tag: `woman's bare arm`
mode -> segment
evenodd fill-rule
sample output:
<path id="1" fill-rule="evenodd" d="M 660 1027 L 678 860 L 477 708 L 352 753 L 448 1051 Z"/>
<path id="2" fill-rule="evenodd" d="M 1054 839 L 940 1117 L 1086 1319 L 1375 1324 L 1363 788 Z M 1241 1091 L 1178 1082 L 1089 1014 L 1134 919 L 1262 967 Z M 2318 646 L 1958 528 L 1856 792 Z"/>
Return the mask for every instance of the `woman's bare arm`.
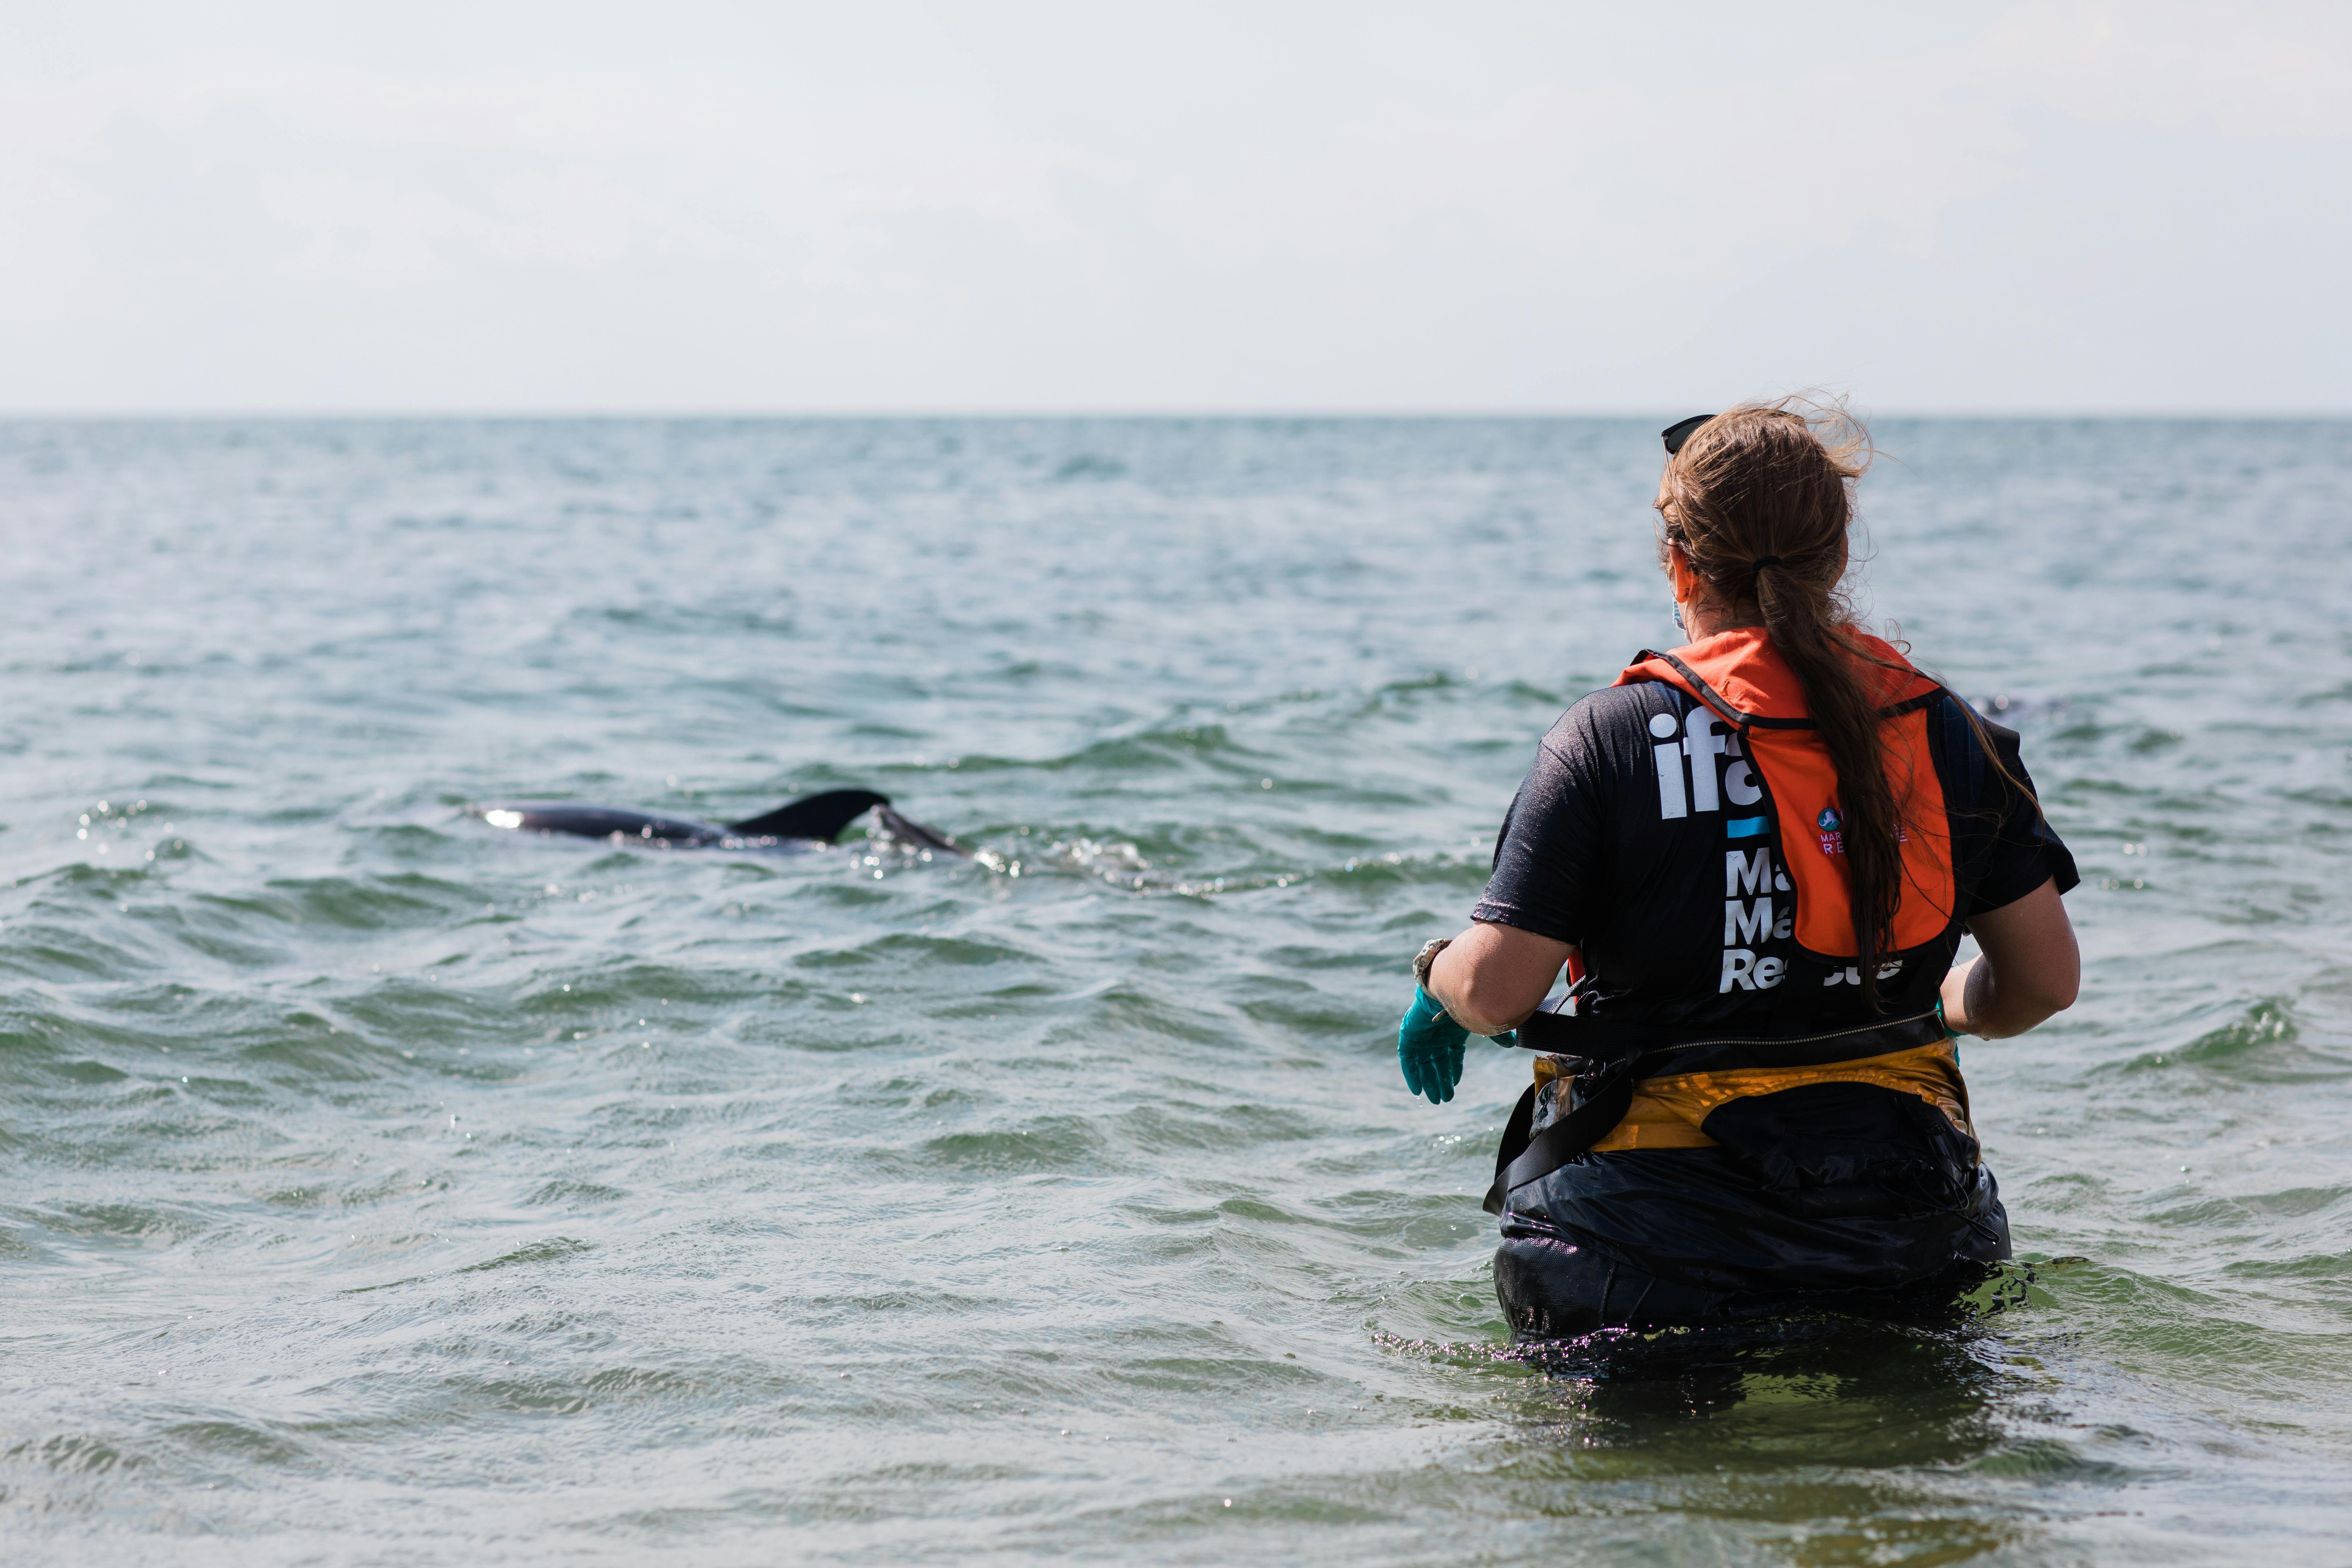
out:
<path id="1" fill-rule="evenodd" d="M 1576 948 L 1569 944 L 1499 924 L 1475 923 L 1454 939 L 1432 965 L 1426 989 L 1454 1020 L 1475 1034 L 1493 1036 L 1516 1028 L 1543 1000 Z"/>
<path id="2" fill-rule="evenodd" d="M 1971 917 L 1968 925 L 1980 950 L 1979 956 L 1952 968 L 1942 984 L 1945 1022 L 1956 1032 L 1994 1038 L 2021 1034 L 2074 1004 L 2079 988 L 2080 959 L 2076 940 L 2053 879 L 2006 906 Z"/>

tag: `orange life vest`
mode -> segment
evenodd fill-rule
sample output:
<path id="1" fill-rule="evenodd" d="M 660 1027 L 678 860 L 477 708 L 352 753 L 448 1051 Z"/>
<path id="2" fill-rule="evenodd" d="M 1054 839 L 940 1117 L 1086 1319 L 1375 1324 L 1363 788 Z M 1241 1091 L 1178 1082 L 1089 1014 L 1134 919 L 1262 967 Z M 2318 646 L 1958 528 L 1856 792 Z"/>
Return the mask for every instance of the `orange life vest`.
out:
<path id="1" fill-rule="evenodd" d="M 1794 884 L 1796 942 L 1819 958 L 1858 958 L 1834 766 L 1805 707 L 1798 677 L 1759 628 L 1728 630 L 1667 654 L 1645 650 L 1614 684 L 1659 681 L 1677 687 L 1730 725 L 1764 795 L 1757 808 L 1778 822 L 1781 862 Z M 1863 635 L 1857 641 L 1887 668 L 1860 665 L 1892 734 L 1884 753 L 1898 815 L 1903 879 L 1881 960 L 1890 962 L 1946 938 L 1958 916 L 1952 849 L 1943 789 L 1929 749 L 1927 710 L 1945 690 L 1881 639 Z"/>

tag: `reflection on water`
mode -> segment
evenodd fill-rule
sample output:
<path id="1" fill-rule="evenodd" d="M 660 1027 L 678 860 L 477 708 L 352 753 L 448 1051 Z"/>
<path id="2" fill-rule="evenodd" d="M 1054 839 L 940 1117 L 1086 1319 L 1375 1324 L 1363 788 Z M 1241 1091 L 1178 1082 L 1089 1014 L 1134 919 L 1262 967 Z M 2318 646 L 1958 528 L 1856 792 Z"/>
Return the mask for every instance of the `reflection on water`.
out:
<path id="1" fill-rule="evenodd" d="M 1794 1563 L 1828 1565 L 1955 1562 L 2032 1544 L 2041 1533 L 2032 1511 L 1979 1479 L 2063 1479 L 2072 1485 L 2123 1486 L 2137 1478 L 2124 1467 L 2086 1463 L 2052 1429 L 2063 1424 L 2048 1403 L 2049 1382 L 1983 1323 L 1933 1329 L 1849 1318 L 1823 1317 L 1725 1330 L 1612 1332 L 1527 1352 L 1529 1372 L 1507 1400 L 1513 1432 L 1479 1447 L 1482 1479 L 1516 1510 L 1571 1521 L 1672 1520 L 1669 1538 L 1695 1559 L 1736 1541 Z"/>

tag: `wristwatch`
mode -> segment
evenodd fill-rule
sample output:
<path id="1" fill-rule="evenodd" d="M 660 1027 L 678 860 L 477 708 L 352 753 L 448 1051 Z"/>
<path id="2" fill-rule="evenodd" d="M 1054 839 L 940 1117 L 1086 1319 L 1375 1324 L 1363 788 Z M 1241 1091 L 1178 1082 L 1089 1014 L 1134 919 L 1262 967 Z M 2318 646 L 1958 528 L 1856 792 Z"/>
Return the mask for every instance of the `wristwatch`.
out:
<path id="1" fill-rule="evenodd" d="M 1412 971 L 1417 984 L 1423 990 L 1426 991 L 1431 969 L 1438 954 L 1450 945 L 1453 938 L 1433 939 L 1422 948 L 1412 962 Z"/>

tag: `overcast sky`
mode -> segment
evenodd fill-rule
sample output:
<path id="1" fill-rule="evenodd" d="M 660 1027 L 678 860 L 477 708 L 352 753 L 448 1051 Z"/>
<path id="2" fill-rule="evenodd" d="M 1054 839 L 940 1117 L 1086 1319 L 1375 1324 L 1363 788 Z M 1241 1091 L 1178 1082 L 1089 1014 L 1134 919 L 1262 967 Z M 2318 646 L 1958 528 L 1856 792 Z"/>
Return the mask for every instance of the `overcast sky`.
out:
<path id="1" fill-rule="evenodd" d="M 0 3 L 0 408 L 16 411 L 1679 411 L 1801 386 L 1848 390 L 1870 411 L 2352 411 L 2352 4 L 1879 5 L 1214 3 L 496 4 Z"/>

